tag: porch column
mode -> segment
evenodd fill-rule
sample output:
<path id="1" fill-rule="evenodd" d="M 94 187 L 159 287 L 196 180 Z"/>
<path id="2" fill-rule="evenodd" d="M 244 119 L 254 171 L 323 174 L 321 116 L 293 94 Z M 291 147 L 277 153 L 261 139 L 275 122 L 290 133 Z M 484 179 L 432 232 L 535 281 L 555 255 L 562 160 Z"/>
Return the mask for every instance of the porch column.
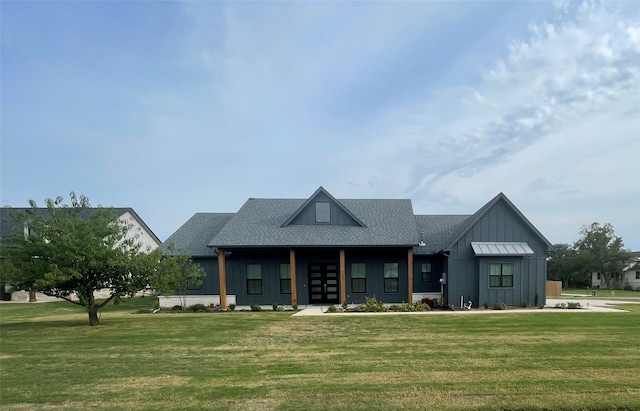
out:
<path id="1" fill-rule="evenodd" d="M 290 248 L 289 258 L 290 262 L 290 271 L 291 293 L 291 302 L 292 306 L 297 306 L 297 293 L 296 270 L 296 265 L 295 250 Z"/>
<path id="2" fill-rule="evenodd" d="M 339 263 L 340 281 L 340 299 L 341 305 L 345 305 L 347 303 L 346 298 L 346 288 L 345 257 L 345 253 L 344 249 L 340 249 Z"/>
<path id="3" fill-rule="evenodd" d="M 408 303 L 413 305 L 413 252 L 412 248 L 409 248 L 408 251 L 407 261 L 408 269 Z"/>
<path id="4" fill-rule="evenodd" d="M 218 250 L 218 266 L 219 270 L 220 306 L 221 310 L 226 310 L 228 306 L 227 305 L 226 275 L 226 265 L 224 251 L 219 249 Z"/>

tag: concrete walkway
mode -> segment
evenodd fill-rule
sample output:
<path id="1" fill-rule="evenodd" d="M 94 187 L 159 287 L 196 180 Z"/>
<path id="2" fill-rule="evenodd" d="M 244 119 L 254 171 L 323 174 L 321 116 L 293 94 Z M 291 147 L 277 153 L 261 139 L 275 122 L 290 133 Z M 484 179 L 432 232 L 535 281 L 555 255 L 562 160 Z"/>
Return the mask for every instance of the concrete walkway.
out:
<path id="1" fill-rule="evenodd" d="M 638 300 L 633 301 L 625 300 L 602 300 L 587 298 L 583 299 L 565 298 L 548 298 L 545 305 L 545 309 L 538 309 L 534 307 L 526 309 L 517 308 L 505 310 L 481 309 L 475 308 L 471 310 L 442 311 L 404 312 L 393 312 L 377 313 L 373 312 L 359 313 L 349 313 L 356 315 L 457 315 L 494 314 L 525 313 L 557 312 L 560 313 L 565 312 L 580 313 L 595 312 L 626 312 L 625 310 L 610 307 L 613 305 L 619 306 L 625 304 L 640 304 Z M 328 306 L 314 306 L 305 307 L 292 316 L 321 316 L 344 315 L 344 313 L 327 313 Z M 555 305 L 570 302 L 579 302 L 583 309 L 555 309 Z"/>

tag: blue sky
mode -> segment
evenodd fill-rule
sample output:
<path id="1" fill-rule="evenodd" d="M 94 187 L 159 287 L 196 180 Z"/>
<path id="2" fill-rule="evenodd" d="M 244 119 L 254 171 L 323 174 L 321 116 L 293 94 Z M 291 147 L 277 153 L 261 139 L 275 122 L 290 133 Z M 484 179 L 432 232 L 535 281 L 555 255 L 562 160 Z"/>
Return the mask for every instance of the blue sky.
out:
<path id="1" fill-rule="evenodd" d="M 504 192 L 552 243 L 577 241 L 581 227 L 595 221 L 612 223 L 629 248 L 640 251 L 640 7 L 634 2 L 158 2 L 1 2 L 1 170 L 0 204 L 18 206 L 75 191 L 87 195 L 94 205 L 133 207 L 163 241 L 196 211 L 234 212 L 250 197 L 307 198 L 320 184 L 338 198 L 412 198 L 416 214 L 471 214 L 500 192 Z"/>

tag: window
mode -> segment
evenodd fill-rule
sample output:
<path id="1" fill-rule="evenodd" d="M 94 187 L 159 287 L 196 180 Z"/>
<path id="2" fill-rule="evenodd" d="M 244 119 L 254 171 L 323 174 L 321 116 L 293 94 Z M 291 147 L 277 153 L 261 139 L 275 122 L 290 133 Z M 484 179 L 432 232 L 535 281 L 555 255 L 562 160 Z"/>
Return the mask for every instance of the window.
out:
<path id="1" fill-rule="evenodd" d="M 247 294 L 252 295 L 262 294 L 262 285 L 261 264 L 247 264 Z"/>
<path id="2" fill-rule="evenodd" d="M 280 264 L 280 294 L 291 294 L 291 279 L 290 264 Z"/>
<path id="3" fill-rule="evenodd" d="M 384 263 L 384 293 L 398 293 L 398 263 Z"/>
<path id="4" fill-rule="evenodd" d="M 493 262 L 490 266 L 490 287 L 513 287 L 513 273 L 514 267 L 512 263 L 494 264 Z"/>
<path id="5" fill-rule="evenodd" d="M 635 279 L 638 280 L 640 280 L 640 271 L 636 271 L 635 275 Z"/>
<path id="6" fill-rule="evenodd" d="M 366 293 L 366 263 L 353 263 L 351 267 L 351 293 Z"/>
<path id="7" fill-rule="evenodd" d="M 421 266 L 421 276 L 422 282 L 431 282 L 432 277 L 431 276 L 431 263 L 422 263 Z"/>
<path id="8" fill-rule="evenodd" d="M 330 208 L 330 203 L 324 202 L 319 202 L 315 204 L 316 210 L 316 223 L 330 223 L 331 221 Z"/>
<path id="9" fill-rule="evenodd" d="M 601 279 L 601 275 L 598 271 L 597 276 L 597 280 L 600 281 Z"/>

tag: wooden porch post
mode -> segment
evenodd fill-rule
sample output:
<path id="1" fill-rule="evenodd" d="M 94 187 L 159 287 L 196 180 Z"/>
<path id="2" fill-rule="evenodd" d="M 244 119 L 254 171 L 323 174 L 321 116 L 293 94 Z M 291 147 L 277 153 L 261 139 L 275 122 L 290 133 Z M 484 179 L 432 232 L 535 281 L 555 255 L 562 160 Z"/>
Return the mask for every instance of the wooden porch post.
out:
<path id="1" fill-rule="evenodd" d="M 345 261 L 345 249 L 340 249 L 339 265 L 340 279 L 340 299 L 341 305 L 345 305 L 347 303 L 346 298 L 346 284 Z"/>
<path id="2" fill-rule="evenodd" d="M 219 249 L 218 250 L 218 266 L 219 270 L 220 306 L 221 310 L 227 310 L 227 301 L 226 278 L 226 265 L 224 251 Z"/>
<path id="3" fill-rule="evenodd" d="M 290 270 L 291 292 L 291 301 L 292 307 L 297 307 L 297 293 L 296 270 L 296 264 L 295 251 L 294 249 L 290 249 L 289 257 L 290 261 Z"/>
<path id="4" fill-rule="evenodd" d="M 413 252 L 412 248 L 408 248 L 408 257 L 407 261 L 408 263 L 408 302 L 409 304 L 413 304 Z"/>

